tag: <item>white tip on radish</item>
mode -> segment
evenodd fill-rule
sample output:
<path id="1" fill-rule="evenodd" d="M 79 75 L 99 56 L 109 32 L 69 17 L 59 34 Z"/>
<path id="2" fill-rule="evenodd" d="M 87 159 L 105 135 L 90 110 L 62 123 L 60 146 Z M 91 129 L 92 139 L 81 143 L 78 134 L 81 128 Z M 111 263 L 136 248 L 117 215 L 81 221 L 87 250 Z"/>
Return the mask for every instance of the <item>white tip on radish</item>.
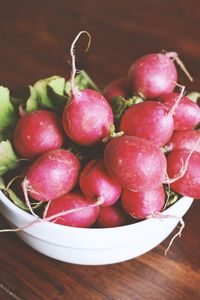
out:
<path id="1" fill-rule="evenodd" d="M 89 38 L 87 46 L 85 52 L 87 52 L 90 46 L 91 42 L 91 35 L 86 31 L 80 31 L 72 43 L 70 50 L 70 52 L 72 60 L 72 68 L 70 82 L 71 87 L 71 91 L 72 95 L 76 95 L 78 92 L 78 91 L 75 85 L 76 66 L 75 63 L 75 45 L 79 38 L 82 34 L 86 34 L 88 37 Z"/>

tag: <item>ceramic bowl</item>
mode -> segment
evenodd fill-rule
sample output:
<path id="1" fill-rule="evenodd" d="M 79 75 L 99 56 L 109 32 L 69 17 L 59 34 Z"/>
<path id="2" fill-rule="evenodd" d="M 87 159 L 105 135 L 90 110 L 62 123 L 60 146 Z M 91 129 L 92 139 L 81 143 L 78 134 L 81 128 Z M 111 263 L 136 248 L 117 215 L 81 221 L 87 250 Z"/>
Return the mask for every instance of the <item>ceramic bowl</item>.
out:
<path id="1" fill-rule="evenodd" d="M 64 262 L 85 265 L 100 265 L 116 263 L 132 259 L 149 251 L 161 243 L 174 230 L 178 223 L 178 219 L 174 218 L 168 218 L 158 219 L 152 218 L 129 225 L 112 228 L 79 228 L 71 227 L 55 224 L 48 222 L 41 222 L 28 227 L 16 233 L 23 241 L 36 250 L 45 255 Z M 0 190 L 0 212 L 7 220 L 12 228 L 21 227 L 34 221 L 35 217 L 17 207 Z M 183 197 L 161 214 L 175 216 L 179 218 L 183 217 L 192 204 L 193 199 L 188 197 Z"/>

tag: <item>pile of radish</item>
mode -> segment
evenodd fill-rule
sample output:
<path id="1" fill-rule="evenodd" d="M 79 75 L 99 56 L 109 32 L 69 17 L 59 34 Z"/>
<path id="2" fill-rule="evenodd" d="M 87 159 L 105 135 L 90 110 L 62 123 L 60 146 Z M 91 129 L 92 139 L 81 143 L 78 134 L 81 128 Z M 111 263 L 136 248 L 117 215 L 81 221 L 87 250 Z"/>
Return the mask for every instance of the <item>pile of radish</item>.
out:
<path id="1" fill-rule="evenodd" d="M 1 178 L 0 187 L 15 204 L 44 220 L 68 226 L 81 227 L 117 227 L 155 216 L 182 196 L 200 199 L 200 131 L 198 127 L 200 123 L 200 107 L 179 82 L 177 71 L 177 65 L 181 66 L 190 80 L 193 80 L 175 52 L 149 54 L 139 58 L 132 65 L 124 78 L 117 79 L 107 85 L 101 93 L 85 72 L 76 75 L 74 47 L 81 34 L 86 34 L 90 41 L 90 35 L 83 30 L 77 36 L 71 46 L 72 68 L 70 82 L 58 76 L 39 81 L 31 88 L 28 100 L 19 100 L 10 97 L 8 89 L 0 87 L 0 109 L 5 118 L 0 121 L 0 172 Z M 81 82 L 80 76 L 85 77 Z"/>

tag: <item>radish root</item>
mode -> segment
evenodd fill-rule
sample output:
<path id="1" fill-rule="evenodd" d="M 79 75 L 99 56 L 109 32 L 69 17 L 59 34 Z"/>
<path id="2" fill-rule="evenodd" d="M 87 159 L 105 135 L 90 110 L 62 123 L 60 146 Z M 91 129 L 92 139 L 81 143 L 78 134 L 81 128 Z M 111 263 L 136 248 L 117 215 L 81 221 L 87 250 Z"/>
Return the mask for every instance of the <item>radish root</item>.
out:
<path id="1" fill-rule="evenodd" d="M 200 138 L 198 138 L 198 139 L 194 146 L 189 153 L 187 159 L 186 158 L 185 162 L 182 162 L 182 166 L 179 172 L 180 173 L 175 176 L 175 177 L 170 179 L 167 174 L 167 173 L 166 171 L 165 177 L 166 177 L 164 182 L 162 183 L 164 184 L 168 184 L 168 185 L 182 178 L 185 174 L 187 170 L 189 161 L 190 158 L 193 153 L 198 146 L 200 142 Z"/>
<path id="2" fill-rule="evenodd" d="M 31 208 L 30 202 L 27 194 L 27 197 L 29 204 L 28 203 L 26 204 L 30 206 L 29 208 L 31 211 L 31 212 L 37 219 L 21 227 L 8 229 L 4 229 L 0 230 L 0 233 L 11 232 L 18 232 L 30 227 L 41 222 L 46 222 L 54 220 L 53 222 L 56 222 L 57 219 L 61 217 L 69 214 L 75 212 L 82 210 L 89 207 L 94 207 L 99 206 L 104 203 L 104 198 L 100 196 L 101 197 L 98 197 L 96 202 L 92 204 L 82 207 L 76 208 L 69 210 L 60 212 L 49 217 L 46 217 L 46 216 L 50 203 L 49 201 L 44 212 L 43 218 L 41 218 L 33 212 L 32 208 Z M 26 195 L 27 193 L 27 181 L 24 180 L 24 191 Z"/>
<path id="3" fill-rule="evenodd" d="M 182 232 L 185 226 L 185 223 L 182 218 L 178 218 L 179 220 L 179 222 L 181 225 L 178 232 L 174 235 L 170 241 L 169 245 L 168 246 L 165 250 L 165 254 L 166 256 L 173 243 L 177 236 L 178 238 L 178 236 L 181 237 Z"/>
<path id="4" fill-rule="evenodd" d="M 15 180 L 19 178 L 23 178 L 25 176 L 21 175 L 17 175 L 19 176 L 16 176 L 10 180 L 5 189 L 6 192 L 8 192 L 8 191 Z"/>
<path id="5" fill-rule="evenodd" d="M 13 232 L 18 232 L 23 230 L 34 225 L 35 224 L 39 223 L 40 221 L 40 219 L 38 219 L 34 220 L 34 221 L 27 224 L 22 227 L 7 229 L 2 229 L 1 228 L 0 233 Z M 37 218 L 39 218 L 38 215 Z"/>
<path id="6" fill-rule="evenodd" d="M 182 232 L 185 227 L 185 222 L 182 220 L 184 219 L 173 215 L 163 215 L 162 213 L 158 212 L 156 212 L 156 213 L 150 216 L 149 218 L 151 217 L 155 218 L 164 219 L 172 218 L 178 220 L 181 226 L 180 227 L 178 232 L 174 235 L 170 241 L 170 242 L 166 249 L 165 250 L 165 254 L 166 256 L 168 252 L 172 245 L 174 241 L 178 236 L 181 237 Z"/>
<path id="7" fill-rule="evenodd" d="M 80 31 L 72 43 L 70 50 L 71 57 L 72 61 L 72 68 L 70 81 L 71 89 L 71 94 L 74 95 L 78 94 L 78 91 L 75 85 L 75 78 L 76 72 L 75 57 L 75 45 L 79 38 L 82 34 L 86 34 L 88 37 L 89 38 L 87 46 L 85 51 L 87 52 L 90 46 L 91 42 L 91 35 L 86 31 Z"/>
<path id="8" fill-rule="evenodd" d="M 28 195 L 28 191 L 32 191 L 32 189 L 30 185 L 29 184 L 29 180 L 28 182 L 27 178 L 25 178 L 22 183 L 22 189 L 23 191 L 26 204 L 30 211 L 33 216 L 38 217 L 37 214 L 36 215 L 32 208 L 30 202 Z"/>
<path id="9" fill-rule="evenodd" d="M 104 203 L 104 198 L 102 197 L 98 197 L 96 202 L 93 204 L 88 205 L 83 207 L 76 208 L 61 212 L 60 212 L 49 217 L 46 217 L 46 216 L 48 209 L 46 209 L 44 214 L 43 219 L 40 220 L 45 221 L 50 221 L 69 214 L 75 212 L 82 210 L 89 207 L 95 207 L 100 205 Z"/>
<path id="10" fill-rule="evenodd" d="M 193 81 L 193 79 L 189 72 L 186 68 L 185 66 L 178 56 L 178 53 L 174 52 L 167 52 L 166 54 L 169 58 L 173 59 L 185 74 L 192 83 Z"/>
<path id="11" fill-rule="evenodd" d="M 185 86 L 181 85 L 180 85 L 176 83 L 177 86 L 181 88 L 181 91 L 175 102 L 175 103 L 172 107 L 169 112 L 169 116 L 172 117 L 174 115 L 175 111 L 179 104 L 183 96 L 184 96 Z"/>

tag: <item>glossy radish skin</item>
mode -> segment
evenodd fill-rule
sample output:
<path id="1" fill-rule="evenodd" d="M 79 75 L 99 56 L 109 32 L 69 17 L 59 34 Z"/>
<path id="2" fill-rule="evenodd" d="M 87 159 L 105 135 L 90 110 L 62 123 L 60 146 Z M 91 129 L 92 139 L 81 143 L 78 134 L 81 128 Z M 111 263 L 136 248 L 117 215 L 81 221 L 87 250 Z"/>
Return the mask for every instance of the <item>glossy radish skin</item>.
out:
<path id="1" fill-rule="evenodd" d="M 128 216 L 127 215 L 125 212 L 119 205 L 115 204 L 115 205 L 104 207 L 100 207 L 100 211 L 99 215 L 95 224 L 99 227 L 106 228 L 116 227 L 124 225 L 127 223 Z"/>
<path id="2" fill-rule="evenodd" d="M 59 149 L 55 150 L 49 151 L 41 155 L 32 165 L 28 170 L 26 176 L 28 187 L 28 194 L 34 199 L 40 201 L 50 201 L 62 196 L 70 191 L 75 185 L 77 183 L 80 169 L 80 163 L 78 159 L 75 155 L 70 152 L 66 150 Z"/>
<path id="3" fill-rule="evenodd" d="M 62 119 L 62 123 L 65 131 L 68 136 L 75 142 L 81 145 L 88 146 L 100 142 L 103 138 L 108 136 L 110 127 L 113 123 L 113 114 L 110 106 L 108 102 L 101 94 L 89 89 L 85 89 L 78 92 L 72 96 L 69 102 L 64 109 Z"/>
<path id="4" fill-rule="evenodd" d="M 183 97 L 182 97 L 178 107 L 177 107 L 173 116 L 174 120 L 174 129 L 177 130 L 184 130 L 191 129 L 196 126 L 197 126 L 200 121 L 200 107 L 195 103 L 185 96 Z M 172 108 L 176 101 L 179 95 L 178 93 L 168 93 L 162 96 L 161 96 L 160 100 L 169 110 Z"/>
<path id="5" fill-rule="evenodd" d="M 18 122 L 15 129 L 14 134 L 14 144 L 19 154 L 24 158 L 32 159 L 47 151 L 57 149 L 61 147 L 64 141 L 64 134 L 59 120 L 57 116 L 52 112 L 45 110 L 38 110 L 31 113 L 24 115 Z"/>
<path id="6" fill-rule="evenodd" d="M 118 138 L 114 138 L 106 145 L 104 153 L 104 162 L 108 172 L 112 177 L 116 179 L 121 186 L 126 189 L 130 189 L 136 191 L 144 191 L 152 189 L 160 185 L 163 181 L 165 177 L 166 171 L 166 160 L 165 156 L 158 147 L 154 144 L 145 139 L 139 138 L 137 137 L 124 135 Z"/>
<path id="7" fill-rule="evenodd" d="M 182 149 L 189 150 L 193 150 L 195 147 L 195 151 L 200 153 L 200 143 L 198 143 L 198 141 L 200 138 L 200 130 L 183 130 L 179 131 L 175 131 L 172 136 L 168 143 L 167 143 L 166 147 L 169 151 L 174 150 L 178 150 Z"/>
<path id="8" fill-rule="evenodd" d="M 83 193 L 87 198 L 97 200 L 99 196 L 100 197 L 104 199 L 104 204 L 103 202 L 102 206 L 106 206 L 113 205 L 118 199 L 121 193 L 121 188 L 119 184 L 112 178 L 109 176 L 107 171 L 104 165 L 103 160 L 97 161 L 99 160 L 95 159 L 93 160 L 92 160 L 85 166 L 80 175 L 80 186 Z"/>
<path id="9" fill-rule="evenodd" d="M 184 176 L 171 184 L 171 188 L 176 192 L 182 195 L 198 199 L 200 199 L 200 153 L 194 151 L 189 159 L 187 168 L 185 173 Z M 169 155 L 167 159 L 168 177 L 173 178 L 179 175 L 181 169 L 185 163 L 190 153 L 190 151 L 186 150 L 173 150 Z"/>
<path id="10" fill-rule="evenodd" d="M 146 98 L 155 98 L 160 96 L 163 94 L 168 93 L 173 91 L 175 87 L 175 82 L 177 82 L 177 71 L 174 63 L 172 59 L 165 54 L 157 53 L 155 54 L 149 54 L 142 57 L 135 61 L 135 62 L 131 67 L 128 73 L 128 80 L 130 89 L 141 94 Z"/>
<path id="11" fill-rule="evenodd" d="M 50 202 L 44 216 L 46 218 L 53 216 L 56 214 L 74 209 L 83 208 L 83 209 L 78 210 L 56 218 L 51 220 L 51 222 L 67 226 L 76 227 L 80 227 L 85 228 L 89 227 L 94 224 L 99 214 L 99 206 L 91 207 L 88 206 L 95 203 L 91 200 L 87 199 L 80 193 L 76 192 L 71 192 L 55 200 Z"/>
<path id="12" fill-rule="evenodd" d="M 167 108 L 161 103 L 154 101 L 144 101 L 146 102 L 139 103 L 133 106 L 126 110 L 121 119 L 120 126 L 120 130 L 124 131 L 128 135 L 135 136 L 148 139 L 158 146 L 162 146 L 167 143 L 171 136 L 173 132 L 174 128 L 174 123 L 173 116 L 169 113 Z"/>
<path id="13" fill-rule="evenodd" d="M 125 98 L 128 98 L 131 94 L 128 86 L 127 79 L 125 78 L 121 78 L 113 81 L 106 86 L 103 92 L 104 97 L 110 102 L 111 102 L 113 98 L 117 96 L 121 96 Z"/>
<path id="14" fill-rule="evenodd" d="M 162 185 L 155 189 L 143 192 L 134 192 L 130 190 L 123 190 L 121 197 L 121 202 L 122 206 L 126 212 L 135 218 L 142 219 L 154 214 L 157 212 L 161 212 L 163 210 L 165 203 L 165 191 Z"/>

